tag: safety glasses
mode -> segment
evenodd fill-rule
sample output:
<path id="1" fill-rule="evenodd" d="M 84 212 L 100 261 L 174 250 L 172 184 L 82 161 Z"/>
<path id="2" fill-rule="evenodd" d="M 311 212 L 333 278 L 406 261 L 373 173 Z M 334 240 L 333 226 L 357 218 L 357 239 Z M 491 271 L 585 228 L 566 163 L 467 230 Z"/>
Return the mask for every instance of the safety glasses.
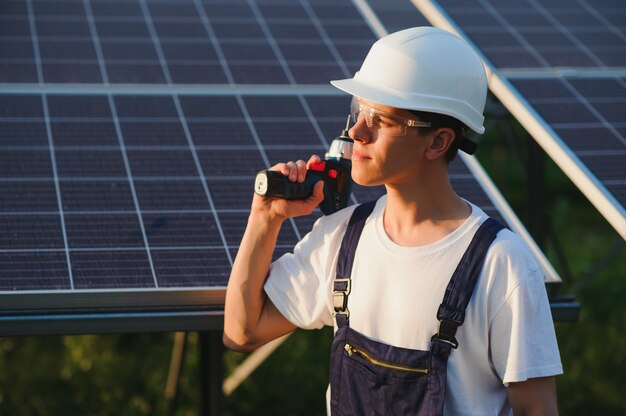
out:
<path id="1" fill-rule="evenodd" d="M 354 122 L 357 123 L 362 114 L 365 118 L 366 124 L 371 130 L 376 130 L 381 134 L 397 137 L 406 135 L 406 131 L 407 127 L 431 127 L 431 123 L 402 117 L 383 112 L 359 102 L 358 98 L 353 97 L 351 104 L 351 115 Z"/>

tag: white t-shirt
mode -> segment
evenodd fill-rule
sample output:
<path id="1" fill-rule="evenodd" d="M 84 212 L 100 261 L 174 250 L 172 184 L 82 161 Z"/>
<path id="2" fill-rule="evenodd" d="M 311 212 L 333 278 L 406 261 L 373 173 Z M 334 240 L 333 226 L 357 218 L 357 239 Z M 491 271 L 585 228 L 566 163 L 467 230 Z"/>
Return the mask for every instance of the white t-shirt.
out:
<path id="1" fill-rule="evenodd" d="M 444 415 L 511 415 L 505 387 L 508 383 L 563 373 L 542 273 L 528 248 L 517 235 L 506 229 L 501 231 L 490 247 L 474 293 L 466 311 L 465 323 L 457 330 L 458 349 L 452 351 L 448 362 L 447 385 Z M 382 221 L 386 200 L 383 195 L 366 223 L 356 252 L 352 275 L 352 290 L 349 296 L 350 327 L 370 338 L 388 344 L 411 349 L 430 350 L 430 338 L 437 330 L 436 312 L 443 298 L 448 282 L 478 227 L 488 217 L 481 209 L 471 204 L 472 213 L 461 227 L 437 242 L 419 247 L 400 246 L 391 241 L 384 230 Z M 332 291 L 339 249 L 353 206 L 331 215 L 320 218 L 310 233 L 299 242 L 292 254 L 286 254 L 272 264 L 264 290 L 277 308 L 290 322 L 301 328 L 312 329 L 334 324 Z"/>

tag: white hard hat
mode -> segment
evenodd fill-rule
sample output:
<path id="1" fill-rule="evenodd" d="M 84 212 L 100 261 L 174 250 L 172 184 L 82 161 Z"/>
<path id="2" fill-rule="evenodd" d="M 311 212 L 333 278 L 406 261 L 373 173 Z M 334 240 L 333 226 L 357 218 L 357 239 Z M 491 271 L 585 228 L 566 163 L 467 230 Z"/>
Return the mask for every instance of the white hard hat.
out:
<path id="1" fill-rule="evenodd" d="M 397 32 L 381 38 L 372 46 L 359 71 L 350 79 L 330 81 L 332 85 L 352 95 L 380 104 L 398 108 L 444 114 L 459 120 L 479 134 L 484 133 L 483 114 L 487 92 L 487 79 L 481 59 L 467 43 L 451 33 L 435 27 L 416 27 Z"/>

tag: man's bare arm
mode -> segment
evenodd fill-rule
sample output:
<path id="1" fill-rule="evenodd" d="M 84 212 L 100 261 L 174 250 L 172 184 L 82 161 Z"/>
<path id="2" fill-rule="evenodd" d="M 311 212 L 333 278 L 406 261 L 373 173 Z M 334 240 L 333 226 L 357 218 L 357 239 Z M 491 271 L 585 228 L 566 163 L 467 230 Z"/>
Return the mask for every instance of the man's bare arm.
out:
<path id="1" fill-rule="evenodd" d="M 508 398 L 513 410 L 514 416 L 557 416 L 558 412 L 555 379 L 554 377 L 543 377 L 539 378 L 532 378 L 522 382 L 510 383 L 507 389 Z"/>
<path id="2" fill-rule="evenodd" d="M 282 316 L 265 293 L 263 287 L 268 274 L 279 231 L 284 221 L 292 217 L 310 214 L 323 198 L 323 185 L 320 181 L 316 186 L 313 194 L 309 199 L 296 201 L 275 200 L 254 195 L 251 211 L 243 238 L 232 269 L 226 293 L 224 327 L 224 342 L 227 347 L 237 350 L 250 351 L 278 337 L 294 330 L 295 326 Z M 292 180 L 302 182 L 306 173 L 306 163 L 301 161 L 277 165 L 271 169 L 280 171 Z M 311 157 L 310 162 L 317 162 L 319 157 Z"/>

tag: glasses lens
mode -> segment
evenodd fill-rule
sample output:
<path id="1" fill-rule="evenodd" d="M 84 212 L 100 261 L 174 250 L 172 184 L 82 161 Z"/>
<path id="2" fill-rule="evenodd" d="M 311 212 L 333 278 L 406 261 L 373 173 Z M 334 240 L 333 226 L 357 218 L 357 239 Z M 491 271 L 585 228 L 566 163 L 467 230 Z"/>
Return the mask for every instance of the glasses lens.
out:
<path id="1" fill-rule="evenodd" d="M 367 126 L 371 129 L 377 130 L 382 134 L 390 136 L 404 136 L 406 133 L 407 126 L 411 122 L 416 122 L 415 120 L 403 119 L 405 118 L 389 114 L 384 112 L 360 103 L 356 97 L 353 97 L 351 103 L 351 116 L 354 122 L 357 123 L 362 113 L 364 115 Z M 425 123 L 426 127 L 430 123 Z M 420 125 L 410 124 L 413 125 L 418 126 Z"/>
<path id="2" fill-rule="evenodd" d="M 360 109 L 360 105 L 356 97 L 353 97 L 351 103 L 351 114 L 353 122 L 356 123 L 358 122 L 358 119 L 361 112 Z"/>

